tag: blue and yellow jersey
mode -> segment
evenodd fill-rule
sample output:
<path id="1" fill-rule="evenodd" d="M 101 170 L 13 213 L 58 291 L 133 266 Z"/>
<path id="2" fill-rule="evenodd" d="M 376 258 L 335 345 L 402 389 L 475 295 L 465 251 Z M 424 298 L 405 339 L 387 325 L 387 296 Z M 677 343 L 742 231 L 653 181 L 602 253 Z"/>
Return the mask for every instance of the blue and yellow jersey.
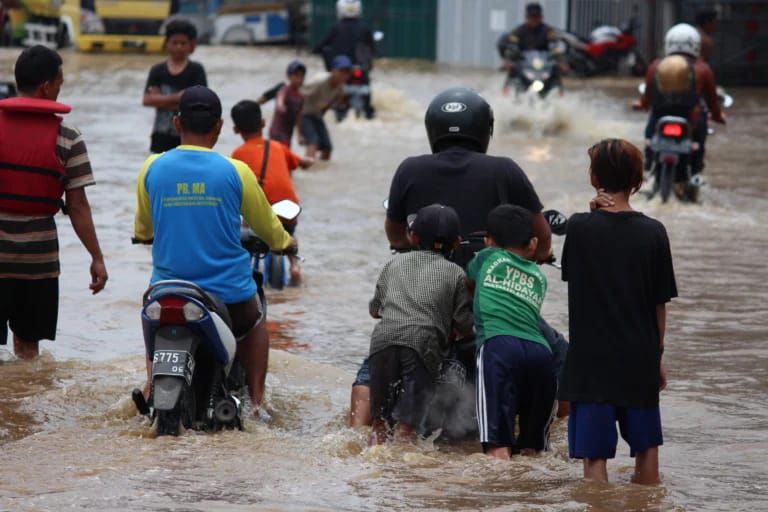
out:
<path id="1" fill-rule="evenodd" d="M 148 241 L 154 237 L 152 282 L 169 279 L 188 280 L 217 295 L 226 303 L 241 302 L 254 296 L 257 289 L 252 277 L 249 255 L 240 244 L 241 215 L 258 236 L 274 249 L 285 249 L 292 239 L 273 212 L 252 171 L 243 162 L 225 157 L 209 149 L 196 146 L 183 145 L 166 153 L 150 156 L 139 173 L 137 185 L 137 208 L 135 220 L 135 238 Z"/>

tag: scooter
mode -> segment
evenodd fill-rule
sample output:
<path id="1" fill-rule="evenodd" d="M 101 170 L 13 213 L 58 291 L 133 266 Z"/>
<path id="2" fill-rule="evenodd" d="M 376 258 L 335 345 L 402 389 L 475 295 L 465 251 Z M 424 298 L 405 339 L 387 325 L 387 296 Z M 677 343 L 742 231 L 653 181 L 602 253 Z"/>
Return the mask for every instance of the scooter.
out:
<path id="1" fill-rule="evenodd" d="M 609 25 L 601 25 L 592 30 L 586 39 L 565 31 L 560 32 L 561 37 L 568 45 L 567 60 L 570 68 L 575 73 L 585 77 L 621 71 L 627 71 L 633 76 L 643 76 L 647 68 L 646 60 L 637 52 L 637 41 L 635 34 L 639 26 L 636 6 L 632 16 L 625 24 L 620 27 Z"/>
<path id="2" fill-rule="evenodd" d="M 345 119 L 350 109 L 354 112 L 357 119 L 364 117 L 369 120 L 375 118 L 375 109 L 371 103 L 371 89 L 370 76 L 371 66 L 357 64 L 352 67 L 350 76 L 345 86 L 345 97 L 342 103 L 336 106 L 334 109 L 337 121 L 340 122 Z M 370 63 L 373 57 L 367 46 L 359 46 L 357 52 L 356 62 L 361 62 Z M 380 42 L 384 37 L 384 33 L 380 31 L 374 31 L 373 36 L 374 42 Z M 360 50 L 365 47 L 367 50 Z"/>
<path id="3" fill-rule="evenodd" d="M 354 113 L 356 118 L 364 117 L 371 120 L 375 115 L 375 110 L 371 104 L 371 93 L 369 73 L 365 71 L 359 66 L 355 65 L 352 69 L 350 77 L 344 88 L 345 94 L 344 100 L 334 108 L 335 115 L 338 122 L 343 121 L 351 109 Z"/>
<path id="4" fill-rule="evenodd" d="M 142 321 L 146 352 L 152 361 L 152 379 L 149 399 L 145 400 L 141 389 L 133 389 L 132 398 L 139 412 L 151 419 L 156 426 L 158 435 L 178 435 L 182 426 L 187 429 L 214 431 L 225 429 L 242 429 L 242 411 L 241 400 L 245 395 L 245 373 L 236 356 L 237 346 L 227 308 L 217 297 L 191 282 L 179 280 L 158 281 L 150 286 L 143 296 Z M 301 208 L 291 201 L 281 201 L 272 206 L 278 216 L 287 219 L 295 219 Z M 250 254 L 267 246 L 253 235 L 241 234 L 241 241 Z M 257 283 L 263 306 L 262 311 L 266 315 L 266 302 L 261 284 L 262 278 L 258 269 L 254 267 L 254 279 Z"/>
<path id="5" fill-rule="evenodd" d="M 418 427 L 420 435 L 426 436 L 439 431 L 441 440 L 457 441 L 474 437 L 477 432 L 475 405 L 476 351 L 474 337 L 469 337 L 455 341 L 441 368 L 441 374 L 438 379 L 433 400 L 429 407 L 424 423 Z M 467 263 L 456 259 L 469 259 L 475 247 L 483 247 L 485 232 L 477 232 L 466 236 L 452 256 L 452 260 L 458 264 Z M 553 234 L 561 236 L 566 234 L 568 217 L 555 210 L 546 210 L 543 214 Z M 545 333 L 555 355 L 556 361 L 561 365 L 568 346 L 563 337 L 558 337 L 556 332 Z M 559 268 L 554 256 L 547 264 Z M 394 252 L 406 252 L 411 249 L 390 249 Z M 388 209 L 388 200 L 383 200 L 382 207 Z"/>
<path id="6" fill-rule="evenodd" d="M 653 154 L 650 174 L 653 180 L 652 190 L 647 194 L 649 199 L 659 194 L 663 203 L 667 202 L 671 194 L 674 185 L 678 185 L 677 195 L 683 202 L 695 202 L 698 197 L 698 190 L 704 182 L 700 175 L 692 175 L 691 168 L 691 155 L 697 148 L 697 143 L 692 141 L 691 130 L 687 119 L 675 116 L 664 116 L 659 119 L 656 125 L 654 134 L 650 142 L 650 147 Z"/>
<path id="7" fill-rule="evenodd" d="M 516 79 L 515 83 L 516 87 L 516 95 L 520 95 L 526 93 L 534 93 L 543 99 L 549 94 L 551 90 L 557 87 L 561 87 L 561 83 L 556 68 L 558 65 L 550 52 L 546 51 L 529 50 L 521 52 L 521 59 L 518 61 Z M 511 78 L 512 77 L 508 77 L 508 82 Z"/>

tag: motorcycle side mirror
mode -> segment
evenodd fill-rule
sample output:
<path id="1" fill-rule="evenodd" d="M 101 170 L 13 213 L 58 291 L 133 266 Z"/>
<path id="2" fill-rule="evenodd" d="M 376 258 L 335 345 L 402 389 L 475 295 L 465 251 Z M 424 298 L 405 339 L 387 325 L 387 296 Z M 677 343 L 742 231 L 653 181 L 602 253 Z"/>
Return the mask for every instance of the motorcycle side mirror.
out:
<path id="1" fill-rule="evenodd" d="M 384 32 L 382 31 L 376 31 L 373 33 L 373 37 L 374 41 L 378 42 L 384 39 Z"/>
<path id="2" fill-rule="evenodd" d="M 301 206 L 294 202 L 286 199 L 277 202 L 272 205 L 273 212 L 278 216 L 286 220 L 292 220 L 296 218 L 301 212 Z"/>
<path id="3" fill-rule="evenodd" d="M 646 90 L 646 86 L 645 82 L 641 82 L 638 86 L 638 92 L 642 95 L 644 94 Z"/>
<path id="4" fill-rule="evenodd" d="M 384 199 L 382 203 L 382 205 L 385 210 L 388 210 L 389 202 L 389 200 L 388 199 Z"/>
<path id="5" fill-rule="evenodd" d="M 545 210 L 543 214 L 547 222 L 550 226 L 552 233 L 556 235 L 561 236 L 566 234 L 568 219 L 564 214 L 555 210 Z"/>

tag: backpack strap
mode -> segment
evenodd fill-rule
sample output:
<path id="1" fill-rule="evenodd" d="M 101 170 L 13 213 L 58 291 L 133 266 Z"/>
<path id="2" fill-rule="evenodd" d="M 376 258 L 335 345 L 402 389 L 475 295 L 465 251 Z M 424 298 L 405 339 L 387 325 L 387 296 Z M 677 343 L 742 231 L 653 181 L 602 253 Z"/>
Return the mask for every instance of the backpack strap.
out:
<path id="1" fill-rule="evenodd" d="M 260 174 L 258 179 L 259 185 L 263 185 L 266 173 L 269 156 L 270 142 L 269 140 L 265 139 L 264 144 L 263 159 L 261 167 Z"/>

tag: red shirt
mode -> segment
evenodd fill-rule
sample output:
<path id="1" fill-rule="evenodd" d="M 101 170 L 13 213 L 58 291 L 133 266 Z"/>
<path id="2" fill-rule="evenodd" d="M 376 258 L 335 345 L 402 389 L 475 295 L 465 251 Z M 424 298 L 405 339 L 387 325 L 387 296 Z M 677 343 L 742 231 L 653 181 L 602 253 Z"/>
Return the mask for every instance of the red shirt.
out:
<path id="1" fill-rule="evenodd" d="M 272 204 L 285 199 L 300 203 L 292 182 L 291 172 L 299 166 L 300 157 L 282 144 L 274 142 L 269 142 L 269 158 L 263 183 L 260 183 L 268 201 Z M 263 161 L 265 139 L 260 136 L 248 140 L 233 151 L 232 157 L 247 164 L 259 180 Z"/>

